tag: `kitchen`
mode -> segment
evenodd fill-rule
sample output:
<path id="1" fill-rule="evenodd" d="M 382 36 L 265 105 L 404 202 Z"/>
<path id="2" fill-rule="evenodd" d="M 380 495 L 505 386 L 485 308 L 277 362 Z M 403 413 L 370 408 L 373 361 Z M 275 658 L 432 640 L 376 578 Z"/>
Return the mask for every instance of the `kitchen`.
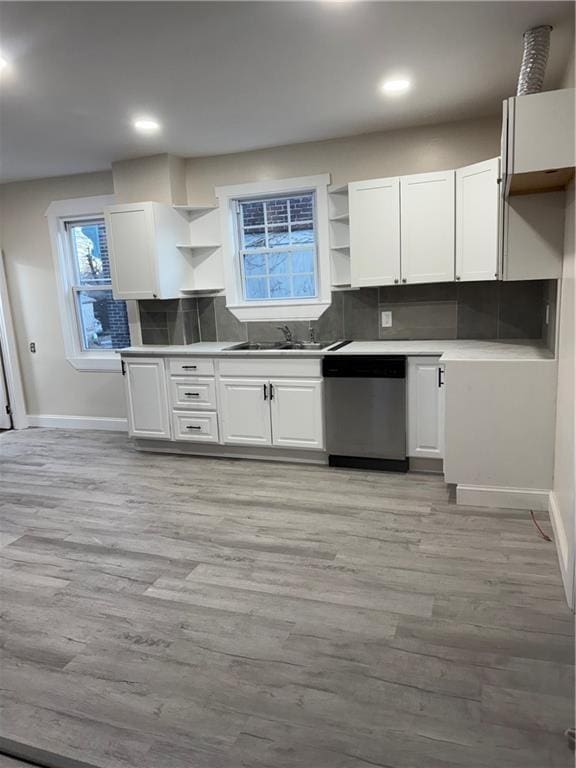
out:
<path id="1" fill-rule="evenodd" d="M 23 4 L 23 11 L 3 7 L 9 32 L 0 39 L 6 133 L 13 150 L 0 191 L 3 226 L 0 336 L 11 427 L 0 435 L 4 493 L 0 526 L 6 595 L 6 709 L 0 744 L 8 765 L 168 766 L 423 765 L 569 765 L 573 740 L 574 536 L 574 112 L 573 7 L 568 3 L 287 3 L 140 3 L 143 23 L 165 30 L 155 47 L 171 64 L 156 64 L 166 83 L 185 59 L 185 21 L 197 40 L 196 63 L 217 65 L 206 44 L 222 34 L 230 43 L 222 70 L 238 87 L 269 54 L 248 44 L 264 34 L 279 46 L 274 72 L 292 98 L 267 111 L 258 90 L 244 85 L 242 107 L 231 97 L 214 106 L 208 77 L 176 78 L 208 111 L 182 117 L 182 98 L 174 92 L 170 109 L 139 70 L 129 74 L 146 95 L 120 140 L 111 108 L 102 135 L 55 149 L 52 157 L 30 153 L 14 106 L 27 103 L 15 42 L 23 22 L 71 32 L 87 24 L 94 30 L 86 60 L 113 21 L 141 65 L 141 33 L 128 25 L 131 4 Z M 351 52 L 380 61 L 379 28 L 390 18 L 410 41 L 411 67 L 394 61 L 392 33 L 377 97 L 384 106 L 375 123 L 364 91 L 352 92 L 363 71 Z M 458 53 L 462 78 L 441 58 L 439 40 L 478 26 L 489 36 L 492 59 L 474 69 L 484 41 Z M 318 63 L 322 28 L 333 46 L 327 58 L 353 89 L 340 105 Z M 289 77 L 295 58 L 281 43 L 275 24 L 301 33 L 308 82 Z M 223 103 L 239 123 L 211 132 Z M 111 66 L 124 54 L 119 41 L 106 40 Z M 50 80 L 53 98 L 70 111 L 69 95 Z M 425 62 L 447 82 L 434 94 Z M 75 48 L 50 55 L 77 64 Z M 417 32 L 423 13 L 437 36 Z M 358 109 L 355 126 L 345 122 L 344 109 Z M 126 91 L 120 81 L 109 85 L 114 97 Z M 233 58 L 239 40 L 250 53 Z M 338 64 L 339 45 L 351 50 Z"/>

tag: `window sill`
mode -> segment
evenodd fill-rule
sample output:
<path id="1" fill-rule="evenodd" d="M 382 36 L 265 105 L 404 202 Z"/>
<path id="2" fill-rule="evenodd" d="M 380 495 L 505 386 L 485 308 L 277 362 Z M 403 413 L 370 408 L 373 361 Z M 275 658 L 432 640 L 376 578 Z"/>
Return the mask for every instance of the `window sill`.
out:
<path id="1" fill-rule="evenodd" d="M 115 353 L 110 354 L 92 353 L 86 353 L 72 357 L 67 357 L 68 362 L 78 371 L 87 372 L 91 371 L 110 372 L 121 372 L 121 361 L 119 356 Z"/>
<path id="2" fill-rule="evenodd" d="M 240 322 L 275 321 L 316 320 L 330 307 L 330 302 L 309 302 L 305 304 L 291 303 L 281 304 L 275 303 L 271 304 L 261 303 L 255 305 L 239 304 L 241 305 L 228 304 L 227 308 Z"/>

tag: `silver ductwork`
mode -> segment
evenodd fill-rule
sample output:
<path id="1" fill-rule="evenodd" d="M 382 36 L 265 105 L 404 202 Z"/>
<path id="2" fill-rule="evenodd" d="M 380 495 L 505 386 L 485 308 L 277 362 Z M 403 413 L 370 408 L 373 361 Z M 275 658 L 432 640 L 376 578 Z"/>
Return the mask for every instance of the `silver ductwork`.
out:
<path id="1" fill-rule="evenodd" d="M 546 67 L 548 59 L 550 44 L 550 33 L 553 27 L 546 25 L 529 28 L 523 35 L 524 49 L 517 89 L 517 96 L 535 93 L 542 91 Z"/>

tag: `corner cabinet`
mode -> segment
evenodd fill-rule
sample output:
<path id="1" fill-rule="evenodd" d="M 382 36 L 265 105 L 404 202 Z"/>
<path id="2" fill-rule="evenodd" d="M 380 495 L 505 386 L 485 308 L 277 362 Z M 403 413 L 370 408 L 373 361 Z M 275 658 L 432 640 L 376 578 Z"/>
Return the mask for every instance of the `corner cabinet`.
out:
<path id="1" fill-rule="evenodd" d="M 177 245 L 189 239 L 189 225 L 172 206 L 153 202 L 110 206 L 105 211 L 113 292 L 115 298 L 129 300 L 178 298 L 192 279 L 192 267 Z"/>
<path id="2" fill-rule="evenodd" d="M 170 439 L 171 435 L 164 359 L 159 358 L 131 358 L 122 360 L 122 366 L 125 379 L 126 395 L 128 407 L 128 423 L 130 436 L 137 437 L 163 439 Z"/>
<path id="3" fill-rule="evenodd" d="M 439 357 L 408 357 L 407 384 L 408 388 L 407 409 L 408 457 L 444 459 L 445 409 L 444 365 L 439 362 Z"/>
<path id="4" fill-rule="evenodd" d="M 456 173 L 456 280 L 467 281 L 480 281 L 493 280 L 499 278 L 499 211 L 500 205 L 499 192 L 500 158 L 496 158 L 458 169 Z"/>

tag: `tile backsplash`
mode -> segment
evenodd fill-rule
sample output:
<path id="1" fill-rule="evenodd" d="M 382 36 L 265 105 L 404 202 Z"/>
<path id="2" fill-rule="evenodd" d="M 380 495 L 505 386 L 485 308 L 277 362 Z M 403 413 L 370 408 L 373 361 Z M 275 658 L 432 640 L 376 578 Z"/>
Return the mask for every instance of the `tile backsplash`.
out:
<path id="1" fill-rule="evenodd" d="M 352 339 L 358 340 L 393 339 L 544 339 L 553 347 L 556 294 L 556 281 L 523 281 L 519 282 L 480 282 L 395 286 L 333 292 L 331 307 L 316 321 L 290 322 L 289 326 L 299 339 L 308 339 L 311 326 L 319 340 Z M 241 323 L 226 309 L 224 296 L 162 301 L 139 301 L 143 344 L 185 344 L 200 341 L 215 341 L 270 340 L 282 338 L 277 322 Z M 389 329 L 380 326 L 381 311 L 391 311 L 392 325 Z M 548 302 L 550 322 L 545 324 L 545 307 Z"/>

